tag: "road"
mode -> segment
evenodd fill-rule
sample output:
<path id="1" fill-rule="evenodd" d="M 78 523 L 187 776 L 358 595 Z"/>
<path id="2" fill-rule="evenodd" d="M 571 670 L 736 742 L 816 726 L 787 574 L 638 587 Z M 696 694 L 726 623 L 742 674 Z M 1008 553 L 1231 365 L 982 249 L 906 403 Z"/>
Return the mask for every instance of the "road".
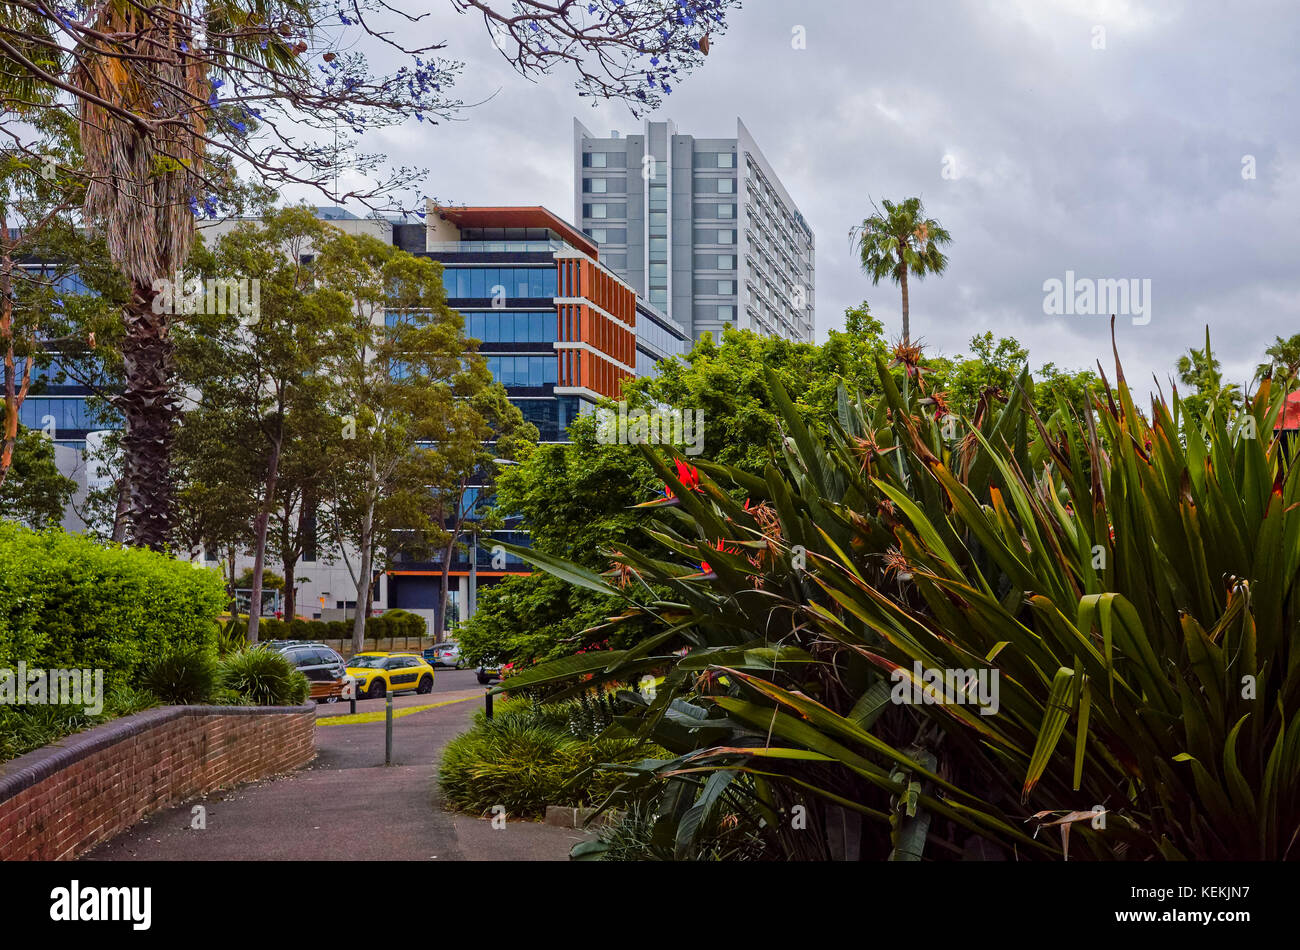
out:
<path id="1" fill-rule="evenodd" d="M 438 754 L 444 745 L 467 727 L 473 712 L 482 707 L 484 691 L 471 671 L 439 670 L 433 694 L 397 696 L 394 711 L 437 703 L 444 704 L 394 720 L 394 767 L 384 767 L 384 720 L 362 724 L 329 724 L 328 719 L 349 713 L 348 703 L 318 707 L 317 759 L 306 768 L 280 778 L 255 782 L 163 810 L 83 856 L 81 860 L 337 860 L 566 860 L 570 847 L 585 836 L 583 832 L 526 821 L 510 821 L 497 830 L 488 819 L 451 813 L 442 809 L 434 775 Z M 384 712 L 385 700 L 358 700 L 357 713 Z M 204 808 L 205 829 L 192 828 L 197 805 Z"/>

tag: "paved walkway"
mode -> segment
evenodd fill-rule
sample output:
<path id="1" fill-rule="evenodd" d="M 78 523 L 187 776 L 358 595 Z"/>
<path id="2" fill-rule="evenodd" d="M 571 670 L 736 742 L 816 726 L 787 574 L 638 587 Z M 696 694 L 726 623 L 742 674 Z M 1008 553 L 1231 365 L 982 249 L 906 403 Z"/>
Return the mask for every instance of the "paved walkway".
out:
<path id="1" fill-rule="evenodd" d="M 571 846 L 583 838 L 585 832 L 514 820 L 498 831 L 489 820 L 447 812 L 440 805 L 435 772 L 439 752 L 447 742 L 466 728 L 474 711 L 482 707 L 483 688 L 476 685 L 472 671 L 440 671 L 434 694 L 396 697 L 395 709 L 446 703 L 394 720 L 394 767 L 384 767 L 384 721 L 361 724 L 317 724 L 317 760 L 298 772 L 220 792 L 159 812 L 84 856 L 82 860 L 409 860 L 566 860 Z M 319 720 L 349 713 L 348 703 L 318 707 Z M 192 807 L 205 806 L 206 830 L 191 829 Z M 361 700 L 357 712 L 384 711 L 383 700 Z"/>

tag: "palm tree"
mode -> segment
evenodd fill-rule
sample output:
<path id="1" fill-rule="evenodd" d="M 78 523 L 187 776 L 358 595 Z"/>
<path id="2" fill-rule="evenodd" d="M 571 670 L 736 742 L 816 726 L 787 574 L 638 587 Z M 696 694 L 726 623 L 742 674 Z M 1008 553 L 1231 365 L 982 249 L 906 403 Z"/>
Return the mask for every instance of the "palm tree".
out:
<path id="1" fill-rule="evenodd" d="M 900 284 L 902 297 L 902 340 L 904 347 L 910 344 L 908 271 L 918 279 L 930 274 L 941 274 L 947 267 L 947 258 L 939 249 L 952 241 L 949 232 L 933 219 L 926 219 L 920 197 L 911 197 L 897 204 L 888 200 L 882 200 L 883 214 L 879 208 L 859 226 L 850 230 L 850 239 L 860 254 L 862 267 L 876 285 L 886 276 Z"/>
<path id="2" fill-rule="evenodd" d="M 78 95 L 81 140 L 88 182 L 85 201 L 86 216 L 106 238 L 109 254 L 128 281 L 131 296 L 123 311 L 125 387 L 117 401 L 125 420 L 123 447 L 132 544 L 161 549 L 170 541 L 172 490 L 170 459 L 177 409 L 172 388 L 172 345 L 169 314 L 154 311 L 155 281 L 172 276 L 185 262 L 196 230 L 191 205 L 204 179 L 204 147 L 201 124 L 195 120 L 152 124 L 129 121 L 121 113 L 192 114 L 192 103 L 202 100 L 207 79 L 205 61 L 186 53 L 188 3 L 149 10 L 129 4 L 110 4 L 104 9 L 97 27 L 116 40 L 105 53 L 85 52 L 71 78 Z M 172 102 L 150 101 L 160 88 L 170 90 Z"/>

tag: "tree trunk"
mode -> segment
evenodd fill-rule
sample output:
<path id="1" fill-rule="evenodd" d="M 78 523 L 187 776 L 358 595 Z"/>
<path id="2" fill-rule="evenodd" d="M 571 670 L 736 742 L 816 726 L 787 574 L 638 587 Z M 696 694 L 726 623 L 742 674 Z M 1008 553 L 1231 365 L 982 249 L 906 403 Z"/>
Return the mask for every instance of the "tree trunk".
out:
<path id="1" fill-rule="evenodd" d="M 294 589 L 294 584 L 296 569 L 296 557 L 286 557 L 283 561 L 282 569 L 284 578 L 284 619 L 289 622 L 296 617 L 296 593 Z"/>
<path id="2" fill-rule="evenodd" d="M 137 285 L 123 312 L 126 333 L 122 348 L 125 371 L 125 390 L 116 400 L 125 418 L 125 431 L 122 441 L 125 477 L 128 483 L 130 512 L 129 539 L 132 545 L 162 550 L 169 544 L 172 526 L 172 491 L 170 462 L 177 412 L 171 385 L 172 341 L 169 337 L 167 315 L 153 312 L 152 302 L 157 292 Z"/>
<path id="3" fill-rule="evenodd" d="M 906 263 L 902 261 L 900 251 L 900 277 L 902 300 L 902 341 L 904 346 L 910 346 L 910 324 L 908 278 Z"/>
<path id="4" fill-rule="evenodd" d="M 271 510 L 274 504 L 278 481 L 278 473 L 281 450 L 281 438 L 276 438 L 272 443 L 267 476 L 264 489 L 264 501 L 256 516 L 254 526 L 254 560 L 248 631 L 248 642 L 255 644 L 258 640 L 267 536 Z"/>
<path id="5" fill-rule="evenodd" d="M 17 437 L 19 411 L 28 391 L 33 362 L 30 356 L 20 360 L 15 357 L 12 279 L 14 264 L 11 254 L 6 253 L 0 263 L 0 340 L 3 344 L 3 379 L 4 425 L 0 450 L 0 487 L 4 483 L 11 466 Z M 0 237 L 5 233 L 5 219 L 0 216 Z M 19 373 L 18 365 L 23 365 L 23 370 Z"/>
<path id="6" fill-rule="evenodd" d="M 451 567 L 456 548 L 456 536 L 453 534 L 451 541 L 443 552 L 442 576 L 434 622 L 433 635 L 435 643 L 442 643 L 445 634 L 447 603 L 448 599 Z"/>
<path id="7" fill-rule="evenodd" d="M 368 506 L 364 516 L 360 538 L 361 545 L 359 570 L 356 579 L 356 614 L 354 618 L 353 635 L 354 654 L 364 650 L 365 622 L 368 611 L 365 606 L 368 602 L 373 545 L 373 524 L 375 504 L 373 498 L 368 501 Z"/>

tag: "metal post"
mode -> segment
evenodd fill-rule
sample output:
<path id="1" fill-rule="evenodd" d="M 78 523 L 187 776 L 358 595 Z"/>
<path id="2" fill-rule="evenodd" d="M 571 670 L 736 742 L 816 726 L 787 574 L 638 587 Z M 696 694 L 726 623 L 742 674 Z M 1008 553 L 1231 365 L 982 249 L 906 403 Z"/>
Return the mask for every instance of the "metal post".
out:
<path id="1" fill-rule="evenodd" d="M 385 766 L 392 766 L 393 734 L 393 694 L 390 689 L 386 695 L 386 730 L 385 743 L 386 747 L 385 756 Z"/>
<path id="2" fill-rule="evenodd" d="M 487 719 L 489 720 L 493 719 L 493 713 L 494 697 L 492 689 L 489 687 L 485 694 L 485 714 Z"/>

